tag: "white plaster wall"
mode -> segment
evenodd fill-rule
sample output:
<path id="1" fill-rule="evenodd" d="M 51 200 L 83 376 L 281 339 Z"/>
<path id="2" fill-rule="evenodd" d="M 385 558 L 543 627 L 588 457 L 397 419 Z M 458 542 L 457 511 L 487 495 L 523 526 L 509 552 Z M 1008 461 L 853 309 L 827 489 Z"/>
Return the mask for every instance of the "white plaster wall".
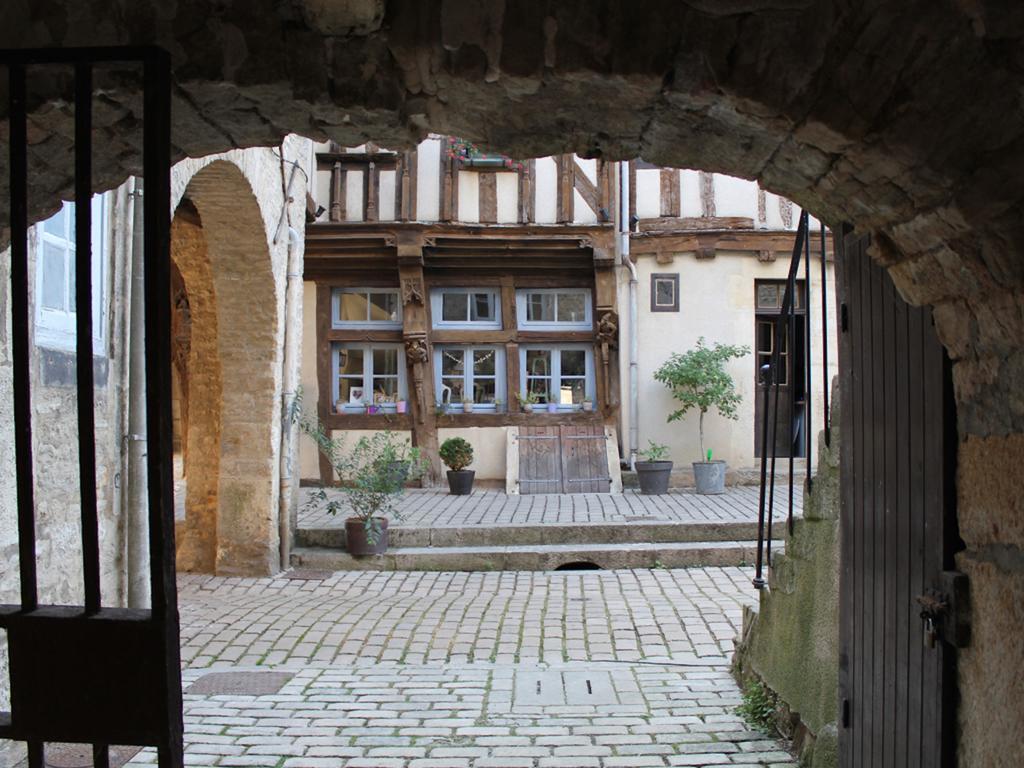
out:
<path id="1" fill-rule="evenodd" d="M 325 222 L 329 220 L 331 199 L 331 170 L 316 170 L 315 180 L 316 178 L 314 197 L 316 204 L 323 207 L 324 211 L 317 219 L 318 222 Z"/>
<path id="2" fill-rule="evenodd" d="M 379 177 L 379 194 L 378 219 L 382 221 L 392 221 L 396 219 L 395 206 L 396 182 L 396 172 L 393 170 L 385 170 L 380 172 Z"/>
<path id="3" fill-rule="evenodd" d="M 458 213 L 459 222 L 476 223 L 480 221 L 479 208 L 479 174 L 471 171 L 460 171 L 458 175 L 459 192 L 458 201 L 459 208 Z"/>
<path id="4" fill-rule="evenodd" d="M 462 437 L 472 445 L 474 452 L 474 462 L 468 467 L 476 472 L 476 478 L 482 480 L 505 480 L 507 431 L 507 427 L 468 427 L 464 428 L 439 428 L 438 433 L 439 444 L 452 437 Z"/>
<path id="5" fill-rule="evenodd" d="M 763 264 L 748 253 L 719 252 L 715 259 L 698 261 L 692 254 L 677 254 L 672 265 L 658 264 L 653 256 L 639 257 L 639 446 L 642 450 L 650 440 L 669 445 L 672 459 L 681 464 L 699 459 L 697 413 L 688 414 L 682 421 L 667 423 L 667 416 L 677 407 L 667 388 L 653 379 L 654 371 L 674 352 L 684 352 L 694 346 L 701 335 L 710 344 L 718 342 L 754 347 L 754 279 L 784 279 L 789 266 L 785 258 Z M 742 396 L 738 422 L 725 419 L 714 412 L 705 417 L 705 448 L 712 448 L 715 457 L 727 460 L 732 468 L 754 467 L 754 423 L 755 363 L 752 354 L 731 363 L 729 369 Z M 811 292 L 812 345 L 816 359 L 812 366 L 813 425 L 815 443 L 822 421 L 822 389 L 820 311 L 820 272 L 815 269 L 812 273 Z M 654 273 L 680 273 L 680 313 L 650 313 L 649 308 L 650 275 Z M 830 378 L 838 372 L 834 308 L 833 271 L 829 268 Z M 628 338 L 628 273 L 620 273 L 619 293 L 623 338 Z M 622 441 L 628 446 L 628 407 L 623 407 Z M 621 402 L 629 404 L 628 375 L 622 375 Z M 620 349 L 620 370 L 629 371 L 626 349 Z"/>
<path id="6" fill-rule="evenodd" d="M 417 154 L 417 175 L 416 192 L 417 196 L 416 211 L 417 219 L 421 221 L 437 221 L 439 217 L 439 181 L 441 141 L 435 138 L 428 138 L 419 144 Z"/>
<path id="7" fill-rule="evenodd" d="M 573 222 L 577 224 L 587 225 L 597 223 L 598 220 L 597 213 L 590 208 L 578 190 L 574 189 L 573 194 L 574 209 L 573 210 Z"/>
<path id="8" fill-rule="evenodd" d="M 721 174 L 714 174 L 716 215 L 722 217 L 745 217 L 757 221 L 757 183 Z"/>
<path id="9" fill-rule="evenodd" d="M 517 223 L 518 219 L 519 186 L 517 173 L 501 172 L 496 174 L 497 214 L 497 223 L 502 224 L 512 224 Z"/>
<path id="10" fill-rule="evenodd" d="M 681 170 L 681 216 L 694 218 L 702 216 L 702 207 L 700 191 L 700 175 L 698 171 L 692 170 Z"/>
<path id="11" fill-rule="evenodd" d="M 661 190 L 660 181 L 661 171 L 657 169 L 637 169 L 636 174 L 636 215 L 640 218 L 658 218 L 661 214 Z"/>
<path id="12" fill-rule="evenodd" d="M 769 229 L 781 230 L 786 228 L 782 218 L 780 207 L 781 198 L 776 194 L 766 191 L 766 228 Z"/>
<path id="13" fill-rule="evenodd" d="M 535 223 L 555 223 L 557 219 L 557 167 L 554 159 L 549 157 L 537 159 L 535 165 Z"/>
<path id="14" fill-rule="evenodd" d="M 360 221 L 364 219 L 363 213 L 364 197 L 363 187 L 365 174 L 361 171 L 348 170 L 344 175 L 345 183 L 344 191 L 346 200 L 345 221 Z"/>

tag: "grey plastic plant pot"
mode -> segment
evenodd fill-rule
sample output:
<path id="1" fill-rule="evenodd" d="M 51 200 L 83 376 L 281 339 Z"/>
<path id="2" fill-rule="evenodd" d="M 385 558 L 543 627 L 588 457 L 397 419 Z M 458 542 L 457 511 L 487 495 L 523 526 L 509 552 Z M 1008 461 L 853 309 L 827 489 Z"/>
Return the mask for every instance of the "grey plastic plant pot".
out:
<path id="1" fill-rule="evenodd" d="M 380 532 L 375 541 L 371 542 L 364 522 L 362 518 L 353 517 L 345 520 L 346 550 L 353 556 L 381 555 L 388 549 L 388 519 L 381 517 L 374 517 L 374 527 Z"/>
<path id="2" fill-rule="evenodd" d="M 475 474 L 474 470 L 458 470 L 460 471 L 448 470 L 447 477 L 451 495 L 469 495 L 472 491 Z"/>
<path id="3" fill-rule="evenodd" d="M 667 493 L 673 462 L 669 461 L 637 461 L 635 465 L 640 488 L 640 493 L 644 495 L 658 495 Z"/>
<path id="4" fill-rule="evenodd" d="M 725 493 L 725 481 L 727 465 L 725 461 L 718 460 L 709 462 L 692 462 L 697 494 L 704 495 L 717 495 Z"/>

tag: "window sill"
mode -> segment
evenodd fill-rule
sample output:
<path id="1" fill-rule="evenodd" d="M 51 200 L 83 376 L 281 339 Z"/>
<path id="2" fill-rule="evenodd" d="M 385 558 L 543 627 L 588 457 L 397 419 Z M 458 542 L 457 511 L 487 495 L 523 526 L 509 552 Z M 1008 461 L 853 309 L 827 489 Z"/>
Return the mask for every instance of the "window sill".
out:
<path id="1" fill-rule="evenodd" d="M 437 425 L 442 428 L 454 428 L 470 426 L 537 426 L 571 424 L 603 424 L 605 420 L 603 414 L 598 411 L 566 411 L 554 413 L 542 412 L 526 413 L 519 411 L 496 413 L 457 413 L 437 415 Z"/>
<path id="2" fill-rule="evenodd" d="M 379 430 L 412 430 L 413 421 L 410 413 L 399 414 L 394 412 L 373 414 L 359 413 L 341 413 L 331 412 L 323 420 L 327 428 L 334 430 L 349 430 L 356 429 Z"/>

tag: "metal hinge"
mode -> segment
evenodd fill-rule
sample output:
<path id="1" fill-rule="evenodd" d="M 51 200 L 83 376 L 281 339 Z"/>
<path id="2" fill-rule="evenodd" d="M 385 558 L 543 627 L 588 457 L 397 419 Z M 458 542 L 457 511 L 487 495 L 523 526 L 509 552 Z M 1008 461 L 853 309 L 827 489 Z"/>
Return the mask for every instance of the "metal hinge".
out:
<path id="1" fill-rule="evenodd" d="M 841 331 L 844 332 L 848 331 L 848 308 L 845 302 L 840 305 L 840 313 L 841 317 L 840 322 Z"/>

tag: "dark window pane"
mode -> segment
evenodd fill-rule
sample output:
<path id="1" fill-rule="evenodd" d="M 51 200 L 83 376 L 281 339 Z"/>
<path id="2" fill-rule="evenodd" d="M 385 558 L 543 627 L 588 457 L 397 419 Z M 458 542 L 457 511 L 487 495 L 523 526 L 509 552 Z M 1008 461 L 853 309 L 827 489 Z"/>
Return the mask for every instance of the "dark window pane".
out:
<path id="1" fill-rule="evenodd" d="M 447 349 L 442 351 L 442 375 L 447 376 L 462 376 L 464 372 L 464 350 L 460 349 L 455 350 Z"/>
<path id="2" fill-rule="evenodd" d="M 563 405 L 579 405 L 584 401 L 586 394 L 586 380 L 582 378 L 563 378 L 561 382 L 559 399 L 559 403 Z"/>
<path id="3" fill-rule="evenodd" d="M 586 376 L 586 353 L 582 350 L 563 350 L 561 353 L 561 376 Z"/>
<path id="4" fill-rule="evenodd" d="M 442 320 L 448 322 L 463 322 L 467 320 L 467 315 L 468 295 L 463 293 L 449 293 L 442 296 Z"/>
<path id="5" fill-rule="evenodd" d="M 495 375 L 496 369 L 496 352 L 493 350 L 475 350 L 472 352 L 474 360 L 474 374 L 491 376 Z"/>
<path id="6" fill-rule="evenodd" d="M 474 381 L 473 399 L 475 403 L 487 404 L 493 403 L 496 396 L 496 381 L 492 378 L 476 378 Z"/>
<path id="7" fill-rule="evenodd" d="M 43 308 L 65 311 L 66 282 L 65 267 L 66 252 L 48 242 L 44 242 L 41 267 L 42 271 L 42 290 L 40 300 Z"/>
<path id="8" fill-rule="evenodd" d="M 657 279 L 655 284 L 656 294 L 655 300 L 658 307 L 671 307 L 675 305 L 675 280 L 667 279 Z"/>
<path id="9" fill-rule="evenodd" d="M 373 379 L 373 403 L 392 402 L 397 401 L 398 389 L 398 377 L 375 377 Z"/>
<path id="10" fill-rule="evenodd" d="M 541 403 L 545 403 L 549 401 L 550 379 L 540 378 L 527 378 L 527 391 L 536 395 Z"/>
<path id="11" fill-rule="evenodd" d="M 396 322 L 398 319 L 398 307 L 397 294 L 392 292 L 374 293 L 369 294 L 370 306 L 370 315 L 369 319 L 374 322 Z"/>
<path id="12" fill-rule="evenodd" d="M 364 370 L 363 353 L 363 349 L 340 349 L 338 354 L 339 368 L 339 374 L 362 375 Z"/>
<path id="13" fill-rule="evenodd" d="M 531 322 L 553 322 L 555 319 L 555 294 L 532 293 L 527 295 L 527 320 Z"/>
<path id="14" fill-rule="evenodd" d="M 558 322 L 577 323 L 584 322 L 586 318 L 585 309 L 586 304 L 584 295 L 580 293 L 558 294 L 557 318 Z"/>
<path id="15" fill-rule="evenodd" d="M 451 377 L 443 377 L 441 392 L 438 393 L 438 398 L 443 402 L 458 404 L 463 400 L 464 381 L 461 377 L 457 378 Z"/>
<path id="16" fill-rule="evenodd" d="M 471 298 L 471 315 L 470 319 L 473 321 L 493 321 L 495 316 L 493 302 L 493 295 L 488 293 L 474 293 Z"/>
<path id="17" fill-rule="evenodd" d="M 362 404 L 364 396 L 362 382 L 362 378 L 346 377 L 341 377 L 339 380 L 339 401 L 343 404 Z"/>
<path id="18" fill-rule="evenodd" d="M 397 375 L 398 371 L 398 349 L 373 349 L 373 372 L 374 376 Z"/>
<path id="19" fill-rule="evenodd" d="M 757 307 L 761 309 L 777 309 L 781 307 L 780 298 L 780 293 L 777 285 L 773 284 L 758 283 L 757 288 Z"/>
<path id="20" fill-rule="evenodd" d="M 773 348 L 773 323 L 765 321 L 758 321 L 757 326 L 757 339 L 756 343 L 758 352 L 770 353 Z"/>
<path id="21" fill-rule="evenodd" d="M 551 370 L 551 350 L 527 350 L 526 355 L 526 371 L 528 376 L 550 376 Z"/>

